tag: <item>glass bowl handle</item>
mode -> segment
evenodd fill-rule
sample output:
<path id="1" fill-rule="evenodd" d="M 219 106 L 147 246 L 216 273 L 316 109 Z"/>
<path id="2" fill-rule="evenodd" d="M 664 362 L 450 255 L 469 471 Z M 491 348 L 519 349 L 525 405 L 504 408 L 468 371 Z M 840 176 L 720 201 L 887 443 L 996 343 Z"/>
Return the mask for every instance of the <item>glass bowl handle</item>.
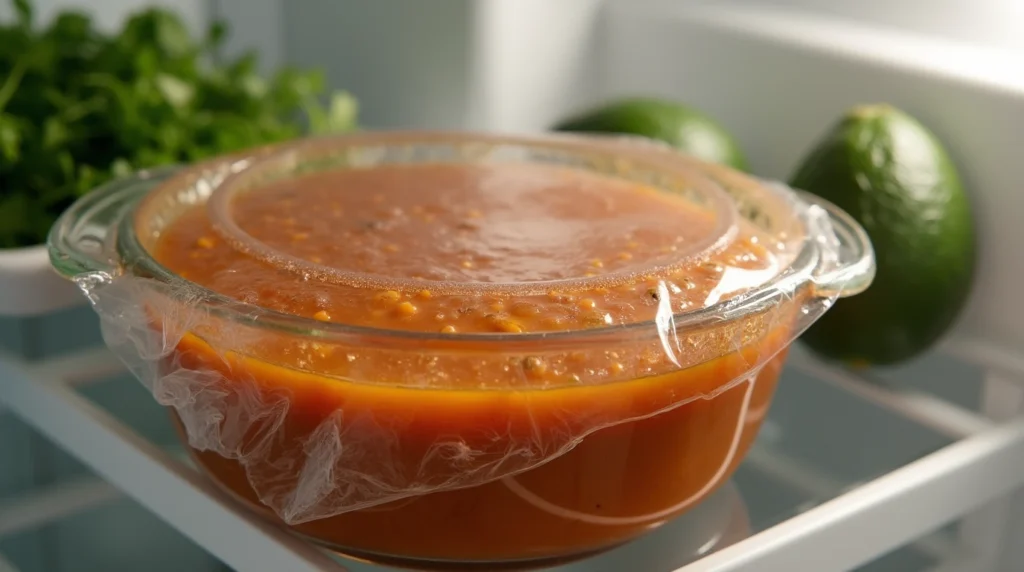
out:
<path id="1" fill-rule="evenodd" d="M 49 232 L 47 243 L 51 263 L 58 273 L 69 279 L 101 273 L 111 277 L 121 274 L 121 266 L 116 244 L 117 231 L 123 219 L 151 188 L 179 170 L 179 166 L 169 166 L 136 173 L 127 177 L 112 181 L 89 192 L 79 199 L 59 217 Z"/>
<path id="2" fill-rule="evenodd" d="M 821 245 L 818 265 L 812 277 L 812 282 L 815 295 L 825 298 L 839 298 L 853 296 L 866 290 L 874 280 L 876 269 L 874 250 L 868 236 L 862 227 L 847 213 L 827 200 L 803 191 L 797 191 L 800 198 L 808 204 L 821 209 L 827 215 L 831 228 L 831 232 L 812 232 L 817 240 L 828 242 Z"/>

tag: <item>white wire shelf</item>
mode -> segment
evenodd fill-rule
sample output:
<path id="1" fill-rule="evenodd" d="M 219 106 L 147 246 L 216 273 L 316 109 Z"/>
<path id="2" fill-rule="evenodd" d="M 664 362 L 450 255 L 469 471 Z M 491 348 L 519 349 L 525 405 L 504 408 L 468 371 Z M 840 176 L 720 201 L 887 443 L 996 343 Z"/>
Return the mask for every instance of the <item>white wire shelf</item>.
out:
<path id="1" fill-rule="evenodd" d="M 972 570 L 974 554 L 950 549 L 950 538 L 929 534 L 940 526 L 974 512 L 1024 485 L 1024 418 L 1015 416 L 994 420 L 928 392 L 827 366 L 796 350 L 790 360 L 789 369 L 847 396 L 940 435 L 945 445 L 928 454 L 916 455 L 881 475 L 861 483 L 839 480 L 761 439 L 743 465 L 805 493 L 811 501 L 790 518 L 741 530 L 737 536 L 695 550 L 709 553 L 693 562 L 667 552 L 652 572 L 850 570 L 910 542 L 943 564 L 938 570 Z M 314 546 L 253 517 L 203 478 L 181 454 L 172 454 L 141 437 L 133 428 L 82 396 L 77 389 L 123 371 L 107 350 L 93 348 L 35 364 L 9 354 L 0 354 L 0 403 L 91 469 L 97 476 L 37 489 L 9 500 L 0 499 L 0 538 L 128 496 L 150 510 L 233 569 L 240 571 L 326 571 L 367 570 L 364 564 L 341 563 Z M 944 345 L 943 353 L 982 368 L 1002 386 L 1024 386 L 1024 367 L 1019 356 L 987 345 L 956 341 Z M 642 549 L 626 547 L 615 554 L 572 565 L 567 570 L 613 570 Z M 678 530 L 668 528 L 649 542 L 672 548 Z"/>

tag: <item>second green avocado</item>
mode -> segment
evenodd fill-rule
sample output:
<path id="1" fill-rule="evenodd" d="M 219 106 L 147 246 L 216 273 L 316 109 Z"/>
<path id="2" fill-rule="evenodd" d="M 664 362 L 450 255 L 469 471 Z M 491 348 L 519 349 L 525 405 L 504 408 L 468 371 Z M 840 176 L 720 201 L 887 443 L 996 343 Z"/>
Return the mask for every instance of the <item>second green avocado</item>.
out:
<path id="1" fill-rule="evenodd" d="M 636 135 L 663 142 L 700 159 L 729 166 L 742 171 L 747 171 L 747 161 L 734 138 L 712 118 L 697 110 L 677 102 L 653 98 L 629 98 L 608 103 L 586 111 L 562 121 L 554 126 L 555 131 Z"/>
<path id="2" fill-rule="evenodd" d="M 800 338 L 813 350 L 826 357 L 858 365 L 893 365 L 910 359 L 930 348 L 953 324 L 966 303 L 973 282 L 976 259 L 976 240 L 971 208 L 954 165 L 938 139 L 913 117 L 888 105 L 859 106 L 846 114 L 825 136 L 797 170 L 790 185 L 820 196 L 845 210 L 863 226 L 873 243 L 878 268 L 874 283 L 865 293 L 839 301 Z"/>

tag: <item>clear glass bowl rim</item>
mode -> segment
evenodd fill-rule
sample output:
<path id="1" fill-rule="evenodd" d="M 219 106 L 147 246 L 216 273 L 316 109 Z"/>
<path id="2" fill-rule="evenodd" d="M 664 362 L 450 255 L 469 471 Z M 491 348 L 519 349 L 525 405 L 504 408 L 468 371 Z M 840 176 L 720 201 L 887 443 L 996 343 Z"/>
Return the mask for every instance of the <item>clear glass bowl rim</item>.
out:
<path id="1" fill-rule="evenodd" d="M 464 132 L 399 131 L 362 133 L 302 139 L 211 160 L 189 168 L 178 165 L 143 171 L 127 179 L 111 182 L 80 199 L 60 217 L 50 232 L 48 242 L 51 260 L 58 272 L 81 283 L 100 272 L 100 282 L 114 280 L 121 274 L 152 279 L 211 314 L 236 324 L 310 338 L 322 343 L 344 343 L 381 348 L 428 347 L 437 345 L 462 351 L 527 351 L 541 343 L 545 351 L 568 350 L 608 344 L 611 337 L 614 341 L 656 339 L 665 335 L 666 324 L 651 320 L 579 330 L 524 333 L 439 333 L 397 330 L 319 321 L 241 302 L 188 280 L 171 271 L 154 259 L 135 234 L 135 212 L 153 188 L 153 180 L 162 182 L 207 166 L 222 166 L 256 157 L 270 158 L 295 151 L 306 145 L 384 145 L 391 143 L 437 142 L 496 144 L 549 147 L 554 144 L 591 154 L 623 154 L 669 172 L 678 160 L 678 169 L 695 167 L 740 175 L 728 168 L 706 163 L 644 140 L 564 134 L 523 135 L 501 135 Z M 706 307 L 672 314 L 671 327 L 676 332 L 696 331 L 753 316 L 793 300 L 802 289 L 814 284 L 814 273 L 823 255 L 804 211 L 797 214 L 808 236 L 789 265 L 761 286 Z M 130 194 L 113 224 L 117 226 L 114 252 L 106 252 L 107 267 L 69 245 L 69 234 L 105 198 L 109 203 L 112 186 Z M 839 222 L 854 241 L 867 247 L 873 276 L 873 254 L 862 228 L 834 205 L 828 210 L 833 222 Z M 762 185 L 770 193 L 774 193 L 773 185 L 747 175 L 751 183 Z M 147 186 L 143 193 L 137 191 L 138 186 Z"/>

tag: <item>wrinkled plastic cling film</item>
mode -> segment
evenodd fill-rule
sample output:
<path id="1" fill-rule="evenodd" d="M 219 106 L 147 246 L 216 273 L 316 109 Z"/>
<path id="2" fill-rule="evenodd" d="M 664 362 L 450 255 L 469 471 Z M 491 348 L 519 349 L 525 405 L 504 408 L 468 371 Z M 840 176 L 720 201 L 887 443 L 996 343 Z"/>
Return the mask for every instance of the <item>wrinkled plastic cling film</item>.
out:
<path id="1" fill-rule="evenodd" d="M 607 408 L 608 399 L 597 395 L 567 401 L 558 416 L 539 402 L 531 419 L 531 400 L 544 400 L 545 390 L 508 390 L 507 431 L 493 433 L 493 419 L 479 426 L 468 424 L 451 432 L 413 435 L 385 409 L 378 411 L 363 402 L 351 410 L 343 405 L 325 412 L 297 433 L 291 394 L 286 383 L 273 384 L 273 374 L 258 369 L 278 367 L 244 355 L 247 345 L 259 345 L 261 332 L 244 332 L 249 326 L 228 325 L 189 300 L 183 291 L 168 292 L 165 286 L 150 279 L 122 275 L 108 283 L 89 281 L 91 299 L 102 320 L 104 339 L 161 404 L 173 409 L 183 425 L 190 447 L 239 461 L 260 501 L 290 525 L 396 502 L 421 495 L 503 481 L 515 494 L 549 512 L 566 512 L 534 497 L 515 480 L 517 475 L 564 455 L 590 434 L 614 426 L 665 413 L 696 400 L 708 400 L 741 387 L 746 397 L 736 419 L 735 436 L 717 474 L 709 476 L 708 487 L 715 485 L 736 454 L 735 439 L 752 413 L 748 407 L 757 372 L 828 304 L 824 299 L 795 300 L 764 312 L 759 338 L 741 347 L 743 325 L 728 324 L 699 333 L 701 338 L 732 340 L 736 375 L 712 391 L 675 399 L 653 399 L 646 409 L 627 411 Z M 693 333 L 677 332 L 635 348 L 639 353 L 657 348 L 665 359 L 658 364 L 662 375 L 671 374 Z M 229 340 L 211 339 L 207 351 L 197 354 L 189 345 L 202 344 L 196 332 L 212 331 Z M 610 517 L 609 524 L 659 518 L 660 513 L 630 517 Z M 378 385 L 382 380 L 343 381 L 324 378 L 324 383 L 346 383 L 354 387 Z M 570 517 L 601 524 L 602 518 L 574 514 Z M 360 348 L 350 346 L 347 350 L 359 358 Z M 579 388 L 581 394 L 594 388 Z"/>

